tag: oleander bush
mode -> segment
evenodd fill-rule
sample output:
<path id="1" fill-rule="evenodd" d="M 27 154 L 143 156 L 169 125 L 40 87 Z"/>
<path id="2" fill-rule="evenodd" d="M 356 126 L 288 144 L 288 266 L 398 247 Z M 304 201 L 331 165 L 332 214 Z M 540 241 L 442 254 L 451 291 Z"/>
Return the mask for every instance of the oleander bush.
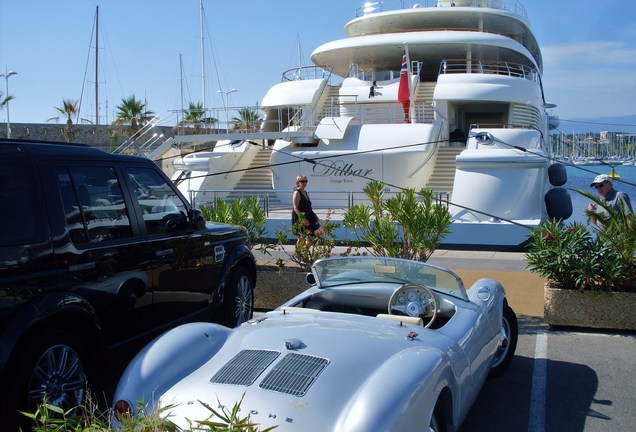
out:
<path id="1" fill-rule="evenodd" d="M 620 254 L 625 265 L 630 266 L 634 266 L 634 257 L 636 250 L 636 223 L 635 216 L 625 208 L 621 207 L 616 210 L 610 207 L 603 199 L 598 196 L 582 190 L 578 190 L 578 192 L 591 200 L 596 204 L 597 208 L 601 208 L 604 210 L 596 213 L 586 209 L 585 212 L 589 219 L 593 218 L 596 222 L 592 225 L 597 235 L 605 242 L 611 245 Z"/>
<path id="2" fill-rule="evenodd" d="M 636 242 L 636 222 L 633 215 L 623 209 L 615 210 L 607 206 L 604 201 L 595 196 L 584 191 L 578 191 L 592 200 L 605 211 L 596 213 L 585 210 L 589 218 L 595 217 L 596 223 L 584 224 L 579 222 L 567 223 L 556 220 L 552 220 L 534 230 L 530 236 L 527 257 L 527 269 L 546 278 L 551 286 L 566 289 L 575 289 L 581 291 L 607 291 L 636 292 L 636 261 L 634 257 Z"/>
<path id="3" fill-rule="evenodd" d="M 418 193 L 413 189 L 408 188 L 389 198 L 384 197 L 385 184 L 377 181 L 370 181 L 363 190 L 369 199 L 370 205 L 360 203 L 353 206 L 345 213 L 343 225 L 354 230 L 357 244 L 364 245 L 369 254 L 376 256 L 386 256 L 410 259 L 426 262 L 439 245 L 444 236 L 450 232 L 451 214 L 446 206 L 437 202 L 431 189 L 421 189 Z"/>
<path id="4" fill-rule="evenodd" d="M 305 230 L 302 222 L 304 218 L 304 214 L 300 214 L 295 226 L 283 229 L 276 230 L 277 242 L 277 247 L 288 255 L 289 260 L 297 264 L 302 271 L 310 271 L 311 267 L 316 260 L 332 256 L 333 250 L 336 245 L 335 229 L 340 225 L 331 221 L 331 212 L 328 210 L 325 220 L 321 222 L 321 227 L 315 233 L 310 234 Z M 288 243 L 289 235 L 296 236 L 298 240 L 294 249 L 291 253 L 287 252 L 282 246 Z M 283 267 L 284 263 L 280 262 L 278 267 Z"/>

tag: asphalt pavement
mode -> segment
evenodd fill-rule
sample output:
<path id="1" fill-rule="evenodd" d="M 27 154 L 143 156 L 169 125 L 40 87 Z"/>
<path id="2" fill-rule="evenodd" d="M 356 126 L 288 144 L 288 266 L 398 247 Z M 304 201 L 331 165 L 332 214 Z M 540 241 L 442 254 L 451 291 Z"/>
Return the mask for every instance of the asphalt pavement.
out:
<path id="1" fill-rule="evenodd" d="M 498 378 L 487 381 L 462 426 L 460 432 L 631 432 L 636 430 L 636 392 L 636 368 L 634 364 L 636 357 L 636 332 L 613 332 L 587 331 L 579 329 L 548 329 L 540 319 L 521 319 L 519 340 L 515 356 L 508 370 Z"/>

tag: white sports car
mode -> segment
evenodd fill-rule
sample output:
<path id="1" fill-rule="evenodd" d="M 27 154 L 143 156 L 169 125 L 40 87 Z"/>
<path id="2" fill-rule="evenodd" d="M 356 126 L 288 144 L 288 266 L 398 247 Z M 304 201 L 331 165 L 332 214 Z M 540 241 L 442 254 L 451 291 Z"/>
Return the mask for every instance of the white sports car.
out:
<path id="1" fill-rule="evenodd" d="M 518 329 L 516 316 L 507 303 L 503 286 L 494 279 L 481 279 L 468 289 L 453 271 L 421 262 L 381 257 L 340 257 L 318 260 L 307 277 L 310 288 L 278 308 L 255 318 L 234 329 L 208 323 L 187 324 L 171 330 L 148 345 L 132 360 L 120 381 L 114 397 L 115 414 L 134 414 L 139 401 L 145 401 L 153 409 L 164 407 L 162 413 L 182 428 L 210 417 L 206 404 L 216 409 L 233 407 L 240 401 L 240 413 L 262 428 L 277 426 L 276 431 L 453 431 L 458 429 L 487 378 L 501 373 L 512 360 L 517 343 Z"/>

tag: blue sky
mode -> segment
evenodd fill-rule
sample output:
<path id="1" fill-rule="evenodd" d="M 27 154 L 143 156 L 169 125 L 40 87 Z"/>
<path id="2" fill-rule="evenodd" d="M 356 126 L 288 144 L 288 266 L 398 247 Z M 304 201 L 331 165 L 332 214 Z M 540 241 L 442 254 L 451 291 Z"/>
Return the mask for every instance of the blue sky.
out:
<path id="1" fill-rule="evenodd" d="M 15 71 L 19 74 L 9 77 L 9 93 L 16 98 L 10 102 L 10 121 L 42 123 L 57 115 L 55 108 L 65 99 L 82 100 L 81 115 L 94 121 L 94 43 L 91 39 L 96 7 L 100 14 L 100 86 L 101 123 L 112 122 L 115 105 L 131 95 L 146 101 L 149 109 L 163 116 L 181 107 L 181 81 L 185 101 L 201 101 L 201 65 L 199 0 L 0 0 L 0 72 Z M 565 119 L 636 115 L 636 2 L 623 0 L 524 0 L 524 5 L 544 55 L 544 84 L 546 99 L 558 105 L 554 113 Z M 305 64 L 309 64 L 312 50 L 323 42 L 344 37 L 343 25 L 351 19 L 363 0 L 323 0 L 310 2 L 305 0 L 205 0 L 206 107 L 224 106 L 219 90 L 238 90 L 228 95 L 228 106 L 254 105 L 262 100 L 268 88 L 279 81 L 283 71 L 298 65 L 299 47 Z M 0 90 L 6 94 L 5 79 L 0 79 Z M 0 112 L 0 122 L 6 122 L 6 109 Z M 180 54 L 183 65 L 183 81 L 180 72 Z"/>

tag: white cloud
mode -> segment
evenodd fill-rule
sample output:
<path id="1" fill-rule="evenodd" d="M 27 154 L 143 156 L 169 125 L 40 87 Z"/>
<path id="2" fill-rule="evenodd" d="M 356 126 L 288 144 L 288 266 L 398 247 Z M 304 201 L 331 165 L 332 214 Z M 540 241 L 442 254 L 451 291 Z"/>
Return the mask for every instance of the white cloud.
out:
<path id="1" fill-rule="evenodd" d="M 553 68 L 564 68 L 577 70 L 602 66 L 606 68 L 619 67 L 623 67 L 629 65 L 636 65 L 636 49 L 632 48 L 625 48 L 623 43 L 612 41 L 607 42 L 603 41 L 598 41 L 594 42 L 576 43 L 550 46 L 542 48 L 544 63 L 544 71 Z"/>
<path id="2" fill-rule="evenodd" d="M 624 44 L 619 42 L 598 42 L 576 43 L 550 46 L 542 49 L 544 56 L 544 74 L 543 78 L 546 97 L 558 105 L 558 114 L 562 117 L 600 117 L 630 115 L 636 112 L 633 102 L 636 98 L 636 82 L 633 71 L 636 64 L 636 49 L 626 48 Z"/>

